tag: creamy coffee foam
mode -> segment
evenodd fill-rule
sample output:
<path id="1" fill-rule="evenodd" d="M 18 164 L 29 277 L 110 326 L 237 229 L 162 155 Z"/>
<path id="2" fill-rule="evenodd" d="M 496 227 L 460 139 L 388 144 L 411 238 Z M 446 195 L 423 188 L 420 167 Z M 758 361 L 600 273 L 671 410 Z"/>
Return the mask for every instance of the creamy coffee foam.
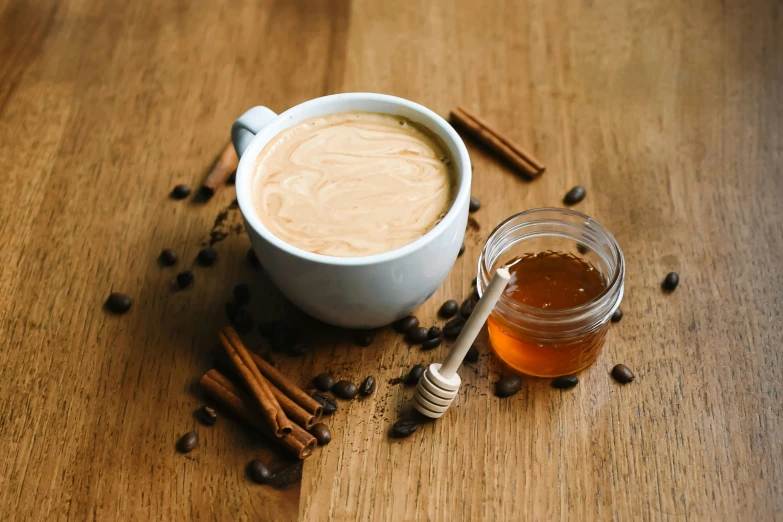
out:
<path id="1" fill-rule="evenodd" d="M 366 256 L 394 250 L 419 238 L 436 225 L 451 205 L 454 189 L 454 178 L 450 160 L 444 147 L 431 132 L 404 118 L 388 114 L 361 112 L 341 112 L 309 119 L 281 133 L 268 143 L 258 158 L 255 169 L 254 200 L 257 213 L 266 227 L 278 238 L 301 249 L 320 254 L 343 257 Z"/>

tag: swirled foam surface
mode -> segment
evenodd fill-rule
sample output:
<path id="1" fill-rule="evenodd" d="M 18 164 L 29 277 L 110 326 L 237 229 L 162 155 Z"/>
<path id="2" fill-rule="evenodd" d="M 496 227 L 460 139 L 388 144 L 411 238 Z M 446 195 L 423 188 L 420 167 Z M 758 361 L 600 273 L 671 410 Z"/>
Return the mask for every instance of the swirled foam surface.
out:
<path id="1" fill-rule="evenodd" d="M 265 146 L 256 163 L 253 189 L 256 210 L 264 225 L 278 238 L 301 249 L 320 254 L 343 257 L 365 256 L 391 251 L 412 242 L 432 229 L 447 212 L 452 202 L 455 182 L 451 161 L 443 143 L 428 130 L 402 117 L 379 113 L 357 112 L 341 112 L 309 119 L 279 134 Z"/>

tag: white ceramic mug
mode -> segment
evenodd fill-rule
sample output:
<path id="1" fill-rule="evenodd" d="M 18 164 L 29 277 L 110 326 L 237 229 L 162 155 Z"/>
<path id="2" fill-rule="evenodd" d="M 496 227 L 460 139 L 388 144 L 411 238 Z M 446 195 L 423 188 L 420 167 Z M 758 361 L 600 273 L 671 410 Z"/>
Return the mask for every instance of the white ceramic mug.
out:
<path id="1" fill-rule="evenodd" d="M 433 111 L 411 101 L 387 95 L 368 93 L 345 93 L 318 98 L 302 103 L 278 115 L 266 107 L 254 107 L 241 116 L 232 126 L 232 139 L 240 159 L 236 177 L 237 199 L 254 249 L 266 273 L 286 297 L 299 308 L 316 318 L 331 324 L 351 328 L 368 328 L 386 325 L 406 315 L 430 297 L 443 281 L 456 260 L 466 229 L 471 183 L 470 159 L 463 141 L 449 124 Z M 312 253 L 286 243 L 272 234 L 257 215 L 253 200 L 254 170 L 258 156 L 268 142 L 280 132 L 311 117 L 343 111 L 365 111 L 400 115 L 424 126 L 441 138 L 451 154 L 455 167 L 457 190 L 455 200 L 444 218 L 431 230 L 413 242 L 391 251 L 375 255 L 359 257 L 336 257 Z"/>

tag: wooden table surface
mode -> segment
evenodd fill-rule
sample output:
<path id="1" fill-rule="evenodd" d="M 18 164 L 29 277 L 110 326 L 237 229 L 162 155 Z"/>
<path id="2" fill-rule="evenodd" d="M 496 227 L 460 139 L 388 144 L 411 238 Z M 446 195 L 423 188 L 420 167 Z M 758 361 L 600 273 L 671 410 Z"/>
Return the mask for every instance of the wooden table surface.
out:
<path id="1" fill-rule="evenodd" d="M 555 0 L 515 1 L 194 1 L 0 0 L 0 400 L 0 518 L 20 520 L 768 520 L 783 517 L 783 317 L 783 4 L 774 0 L 665 2 Z M 387 432 L 413 391 L 390 382 L 416 363 L 433 361 L 446 352 L 411 349 L 389 328 L 368 349 L 352 345 L 349 334 L 303 319 L 244 258 L 249 246 L 229 186 L 205 204 L 166 197 L 177 182 L 196 186 L 228 140 L 230 124 L 244 110 L 259 103 L 280 111 L 313 97 L 345 91 L 381 91 L 417 101 L 444 115 L 458 104 L 470 107 L 536 153 L 549 167 L 542 179 L 526 183 L 467 139 L 475 165 L 473 192 L 484 202 L 466 249 L 441 289 L 415 313 L 429 326 L 442 300 L 467 296 L 480 248 L 494 226 L 513 212 L 559 204 L 567 189 L 581 183 L 589 195 L 577 208 L 604 223 L 621 243 L 627 263 L 624 321 L 612 326 L 603 354 L 572 391 L 555 391 L 546 380 L 525 379 L 522 392 L 502 401 L 491 390 L 502 369 L 481 336 L 481 359 L 461 371 L 464 383 L 454 409 L 407 440 L 390 440 Z M 304 463 L 302 482 L 280 490 L 250 483 L 243 468 L 252 458 L 276 459 L 268 444 L 230 418 L 204 428 L 192 416 L 203 400 L 196 381 L 212 365 L 217 331 L 226 324 L 223 307 L 236 283 L 251 282 L 255 320 L 289 317 L 303 325 L 314 350 L 299 360 L 273 354 L 276 365 L 301 385 L 324 369 L 356 381 L 374 374 L 380 389 L 368 399 L 344 403 L 329 421 L 335 439 Z M 215 267 L 195 269 L 195 285 L 182 292 L 170 288 L 176 271 L 189 265 L 212 231 L 226 232 Z M 101 305 L 112 290 L 133 296 L 133 309 L 123 317 L 107 314 Z M 620 361 L 633 368 L 638 378 L 624 388 L 612 381 L 607 370 Z M 188 456 L 174 452 L 179 435 L 196 428 L 201 446 Z M 176 248 L 182 259 L 178 268 L 160 268 L 155 257 L 164 247 Z M 671 269 L 682 275 L 677 291 L 665 296 L 658 284 Z M 247 343 L 265 353 L 266 343 L 253 333 Z"/>

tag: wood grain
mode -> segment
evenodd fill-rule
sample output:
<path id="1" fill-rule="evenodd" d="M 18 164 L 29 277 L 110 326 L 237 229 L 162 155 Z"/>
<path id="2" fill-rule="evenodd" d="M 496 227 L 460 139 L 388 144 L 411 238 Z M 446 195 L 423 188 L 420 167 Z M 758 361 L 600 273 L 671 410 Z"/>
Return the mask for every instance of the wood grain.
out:
<path id="1" fill-rule="evenodd" d="M 775 520 L 783 510 L 783 410 L 781 406 L 783 258 L 783 7 L 775 0 L 667 2 L 544 0 L 490 2 L 415 0 L 396 2 L 287 0 L 160 2 L 0 0 L 0 340 L 0 515 L 17 520 L 540 520 L 544 519 L 683 520 Z M 388 383 L 414 364 L 440 358 L 447 346 L 425 354 L 409 347 L 390 329 L 382 330 L 368 349 L 352 345 L 350 334 L 302 318 L 246 260 L 247 241 L 228 187 L 205 204 L 167 199 L 175 183 L 198 185 L 225 144 L 232 120 L 252 105 L 264 104 L 278 111 L 322 94 L 355 90 L 386 92 L 415 100 L 445 115 L 458 104 L 471 108 L 547 163 L 547 173 L 533 183 L 521 180 L 467 139 L 475 165 L 474 194 L 484 203 L 466 240 L 467 248 L 444 285 L 416 314 L 429 326 L 442 300 L 467 296 L 481 246 L 494 225 L 513 213 L 540 206 L 558 206 L 569 187 L 584 184 L 588 197 L 576 207 L 614 231 L 627 261 L 625 319 L 612 328 L 604 353 L 573 391 L 556 391 L 545 381 L 527 379 L 522 393 L 502 401 L 491 395 L 492 384 L 502 370 L 480 337 L 481 359 L 461 371 L 464 385 L 450 414 L 401 441 L 387 436 L 413 390 Z M 282 490 L 254 485 L 245 476 L 245 464 L 258 456 L 285 467 L 266 443 L 228 417 L 209 428 L 197 425 L 192 412 L 203 402 L 195 381 L 211 366 L 225 303 L 235 283 L 251 282 L 255 319 L 286 318 L 301 325 L 314 350 L 302 359 L 271 356 L 280 371 L 300 385 L 324 369 L 357 382 L 373 374 L 380 385 L 373 397 L 344 404 L 329 421 L 334 440 L 305 462 L 302 483 Z M 184 291 L 171 290 L 176 271 L 188 268 L 213 229 L 226 233 L 214 268 L 195 268 L 195 285 Z M 107 315 L 101 305 L 111 291 L 127 292 L 135 303 L 126 316 Z M 620 388 L 607 373 L 619 361 L 636 371 L 635 383 Z M 201 443 L 189 456 L 174 452 L 177 438 L 193 428 Z M 179 267 L 161 268 L 156 257 L 167 246 L 181 253 Z M 671 296 L 660 292 L 659 281 L 673 269 L 683 281 Z M 266 344 L 254 333 L 244 340 L 264 353 Z"/>

